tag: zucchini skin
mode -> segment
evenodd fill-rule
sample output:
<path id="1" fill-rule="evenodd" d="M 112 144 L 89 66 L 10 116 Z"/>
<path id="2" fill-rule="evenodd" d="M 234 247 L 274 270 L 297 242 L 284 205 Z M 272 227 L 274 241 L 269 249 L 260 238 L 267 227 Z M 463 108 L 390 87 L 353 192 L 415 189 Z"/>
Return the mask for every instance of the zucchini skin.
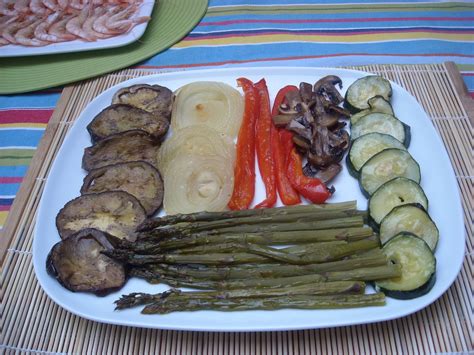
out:
<path id="1" fill-rule="evenodd" d="M 381 221 L 380 228 L 380 240 L 383 245 L 387 243 L 397 234 L 402 232 L 402 230 L 399 230 L 398 233 L 392 233 L 387 236 L 390 231 L 388 228 L 387 224 L 393 216 L 393 214 L 396 214 L 403 209 L 408 208 L 414 208 L 419 209 L 422 214 L 426 217 L 429 222 L 431 222 L 433 227 L 436 232 L 436 238 L 434 238 L 435 242 L 431 242 L 431 246 L 429 241 L 428 241 L 420 235 L 415 234 L 426 242 L 433 252 L 436 248 L 439 238 L 439 230 L 438 228 L 426 209 L 419 203 L 411 203 L 393 208 L 391 212 Z M 406 232 L 413 233 L 413 231 L 408 230 L 404 230 Z"/>
<path id="2" fill-rule="evenodd" d="M 428 210 L 429 202 L 427 197 L 420 185 L 414 181 L 406 178 L 401 177 L 397 177 L 385 183 L 377 189 L 368 201 L 369 205 L 368 209 L 369 215 L 368 221 L 370 226 L 376 231 L 379 232 L 379 223 L 372 216 L 371 207 L 371 203 L 372 199 L 376 196 L 379 191 L 381 191 L 389 186 L 389 184 L 393 184 L 399 182 L 401 183 L 404 182 L 417 185 L 422 194 L 423 200 L 426 204 L 425 210 Z M 396 205 L 381 218 L 380 219 L 380 223 L 384 217 L 390 213 L 392 209 L 398 206 L 404 205 L 412 203 L 416 203 L 419 201 L 414 201 L 412 200 Z"/>
<path id="3" fill-rule="evenodd" d="M 422 285 L 413 289 L 403 290 L 398 290 L 391 288 L 389 288 L 379 285 L 385 281 L 381 280 L 375 282 L 375 289 L 384 293 L 389 297 L 397 299 L 406 300 L 416 298 L 427 294 L 433 287 L 436 281 L 436 259 L 432 251 L 425 241 L 414 234 L 409 232 L 401 232 L 385 244 L 382 250 L 389 248 L 396 248 L 398 240 L 411 238 L 409 239 L 419 244 L 430 257 L 427 261 L 426 269 L 419 272 L 423 272 L 426 270 L 430 272 L 429 277 Z M 403 272 L 404 268 L 403 260 L 406 260 L 410 256 L 414 257 L 414 255 L 405 255 L 405 258 L 401 258 L 400 264 L 402 267 L 402 279 L 403 277 Z M 433 261 L 432 268 L 430 267 L 429 263 Z M 415 270 L 420 271 L 419 266 Z M 387 258 L 391 258 L 388 254 Z"/>
<path id="4" fill-rule="evenodd" d="M 419 165 L 411 156 L 407 150 L 403 150 L 395 148 L 389 148 L 381 151 L 376 154 L 369 159 L 362 167 L 359 171 L 359 176 L 358 180 L 360 189 L 363 194 L 366 198 L 370 198 L 371 194 L 364 186 L 363 180 L 365 172 L 364 167 L 369 166 L 376 158 L 386 154 L 390 154 L 390 152 L 394 152 L 398 154 L 399 151 L 401 155 L 402 153 L 410 157 L 411 161 L 415 167 L 417 167 L 418 177 L 417 181 L 413 179 L 416 183 L 420 184 L 421 173 Z M 396 175 L 392 174 L 390 178 L 385 181 L 386 182 L 400 176 L 405 177 L 412 179 L 414 177 L 409 177 L 400 175 Z M 384 184 L 382 183 L 379 187 Z M 375 190 L 371 193 L 375 192 Z"/>
<path id="5" fill-rule="evenodd" d="M 376 283 L 376 290 L 383 292 L 387 296 L 395 299 L 404 300 L 408 300 L 420 297 L 428 293 L 432 289 L 436 282 L 436 273 L 433 273 L 428 282 L 416 289 L 408 291 L 389 290 L 379 286 Z"/>
<path id="6" fill-rule="evenodd" d="M 388 85 L 389 90 L 385 99 L 389 101 L 392 96 L 393 92 L 390 81 L 386 79 L 379 75 L 369 75 L 358 79 L 351 84 L 348 88 L 345 95 L 344 106 L 350 112 L 354 114 L 361 111 L 365 109 L 369 109 L 370 107 L 367 103 L 367 107 L 358 107 L 352 104 L 348 98 L 349 93 L 358 85 L 363 85 L 362 82 L 364 81 L 368 81 L 372 79 L 380 79 L 386 82 Z M 381 92 L 375 92 L 374 95 L 367 97 L 367 101 L 371 98 L 375 96 L 383 96 Z"/>

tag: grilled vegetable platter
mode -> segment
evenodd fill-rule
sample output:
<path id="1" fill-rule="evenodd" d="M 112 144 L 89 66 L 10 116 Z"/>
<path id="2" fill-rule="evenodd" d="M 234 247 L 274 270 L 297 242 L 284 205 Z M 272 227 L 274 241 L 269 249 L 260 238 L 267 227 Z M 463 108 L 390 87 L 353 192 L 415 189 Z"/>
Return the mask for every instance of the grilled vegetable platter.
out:
<path id="1" fill-rule="evenodd" d="M 430 122 L 413 97 L 397 85 L 378 75 L 337 69 L 295 69 L 296 75 L 282 75 L 275 69 L 201 72 L 186 76 L 178 73 L 138 78 L 112 87 L 89 104 L 72 128 L 55 161 L 42 198 L 34 242 L 35 270 L 44 289 L 58 304 L 84 317 L 111 323 L 174 329 L 249 329 L 243 318 L 257 312 L 261 317 L 250 330 L 291 329 L 354 324 L 391 319 L 414 312 L 438 298 L 454 280 L 462 260 L 463 228 L 456 186 L 447 155 Z M 211 322 L 211 314 L 221 314 L 222 324 Z M 204 315 L 204 324 L 195 318 L 198 314 Z M 432 153 L 437 153 L 437 164 L 433 162 Z"/>

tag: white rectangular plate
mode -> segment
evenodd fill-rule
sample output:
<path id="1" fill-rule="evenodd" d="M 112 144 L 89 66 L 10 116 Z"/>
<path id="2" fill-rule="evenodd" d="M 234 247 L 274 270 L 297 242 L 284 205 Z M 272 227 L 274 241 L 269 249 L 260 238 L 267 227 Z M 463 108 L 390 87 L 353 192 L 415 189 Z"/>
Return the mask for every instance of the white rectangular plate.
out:
<path id="1" fill-rule="evenodd" d="M 53 43 L 49 45 L 40 47 L 31 47 L 12 44 L 0 47 L 0 57 L 12 57 L 27 56 L 44 55 L 65 53 L 78 52 L 93 50 L 113 48 L 127 45 L 139 39 L 144 33 L 147 27 L 148 22 L 133 27 L 128 33 L 121 35 L 105 39 L 100 39 L 93 42 L 89 42 L 81 40 L 68 41 L 68 42 Z M 139 11 L 136 16 L 151 16 L 154 5 L 154 0 L 145 0 L 141 5 Z"/>
<path id="2" fill-rule="evenodd" d="M 112 96 L 119 88 L 139 83 L 158 84 L 174 90 L 187 83 L 204 80 L 225 82 L 236 88 L 236 79 L 243 76 L 255 81 L 265 77 L 272 99 L 281 87 L 291 84 L 297 85 L 303 81 L 313 83 L 325 75 L 337 75 L 342 78 L 344 86 L 343 93 L 350 84 L 367 73 L 338 69 L 272 67 L 274 68 L 247 68 L 195 71 L 161 74 L 133 79 L 117 85 L 101 94 L 89 104 L 75 123 L 65 140 L 51 169 L 40 204 L 33 245 L 33 258 L 36 275 L 45 292 L 60 306 L 82 317 L 101 322 L 124 325 L 165 329 L 215 331 L 256 331 L 287 330 L 343 326 L 389 320 L 407 315 L 426 307 L 443 294 L 456 278 L 462 264 L 465 240 L 462 209 L 455 176 L 444 146 L 427 115 L 416 101 L 405 89 L 394 83 L 392 102 L 396 115 L 412 128 L 412 138 L 409 151 L 420 164 L 422 176 L 421 185 L 429 199 L 429 213 L 440 230 L 440 240 L 436 250 L 437 266 L 437 280 L 435 286 L 427 295 L 411 300 L 398 300 L 387 298 L 386 306 L 333 310 L 296 310 L 220 312 L 216 311 L 179 312 L 163 315 L 142 315 L 139 308 L 115 312 L 113 302 L 123 294 L 134 292 L 144 292 L 155 293 L 165 291 L 166 287 L 162 285 L 151 285 L 140 279 L 130 279 L 120 291 L 101 298 L 91 294 L 73 293 L 64 288 L 46 272 L 45 264 L 48 253 L 54 244 L 60 241 L 55 224 L 55 216 L 68 201 L 80 195 L 79 190 L 86 172 L 81 169 L 83 149 L 92 144 L 86 127 L 96 114 L 111 103 Z M 352 178 L 345 167 L 334 183 L 337 192 L 328 202 L 357 200 L 359 209 L 366 209 L 367 202 L 361 193 L 356 179 Z M 258 179 L 255 202 L 264 198 L 264 187 Z"/>

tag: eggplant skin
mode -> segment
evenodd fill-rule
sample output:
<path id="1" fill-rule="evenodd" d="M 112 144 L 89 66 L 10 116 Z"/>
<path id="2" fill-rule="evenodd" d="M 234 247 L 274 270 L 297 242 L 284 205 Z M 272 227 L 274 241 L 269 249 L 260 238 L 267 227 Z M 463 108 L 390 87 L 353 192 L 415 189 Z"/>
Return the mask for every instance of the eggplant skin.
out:
<path id="1" fill-rule="evenodd" d="M 61 209 L 56 217 L 56 225 L 62 239 L 66 239 L 73 234 L 85 228 L 94 228 L 110 234 L 120 239 L 125 239 L 132 242 L 135 241 L 137 236 L 136 229 L 146 218 L 146 213 L 144 209 L 136 198 L 128 193 L 123 191 L 110 191 L 83 195 L 70 201 Z"/>
<path id="2" fill-rule="evenodd" d="M 115 93 L 112 99 L 112 104 L 122 103 L 131 105 L 152 113 L 157 116 L 165 118 L 169 121 L 171 119 L 171 115 L 174 98 L 173 92 L 168 88 L 158 85 L 138 84 L 127 87 L 121 89 Z"/>
<path id="3" fill-rule="evenodd" d="M 158 170 L 148 163 L 140 160 L 135 162 L 120 163 L 91 170 L 85 178 L 80 191 L 82 194 L 97 193 L 107 191 L 125 191 L 137 198 L 137 199 L 144 208 L 148 216 L 152 215 L 161 207 L 164 193 L 164 187 L 162 178 Z"/>
<path id="4" fill-rule="evenodd" d="M 111 135 L 131 130 L 139 129 L 148 133 L 156 139 L 160 139 L 165 136 L 169 128 L 169 121 L 166 117 L 162 117 L 136 107 L 126 104 L 112 104 L 100 112 L 91 122 L 87 127 L 87 129 L 91 136 L 93 142 L 99 141 Z"/>
<path id="5" fill-rule="evenodd" d="M 101 251 L 113 248 L 106 233 L 100 231 L 92 228 L 84 229 L 59 242 L 53 246 L 47 258 L 46 265 L 47 272 L 58 280 L 58 282 L 66 288 L 74 292 L 90 292 L 100 296 L 104 296 L 112 292 L 119 290 L 126 282 L 126 271 L 123 265 L 117 261 L 101 253 Z"/>
<path id="6" fill-rule="evenodd" d="M 128 131 L 112 135 L 104 139 L 89 147 L 85 148 L 81 166 L 87 171 L 105 166 L 124 162 L 137 161 L 145 161 L 157 168 L 157 162 L 158 150 L 160 146 L 160 142 L 156 140 L 146 132 L 139 130 Z"/>

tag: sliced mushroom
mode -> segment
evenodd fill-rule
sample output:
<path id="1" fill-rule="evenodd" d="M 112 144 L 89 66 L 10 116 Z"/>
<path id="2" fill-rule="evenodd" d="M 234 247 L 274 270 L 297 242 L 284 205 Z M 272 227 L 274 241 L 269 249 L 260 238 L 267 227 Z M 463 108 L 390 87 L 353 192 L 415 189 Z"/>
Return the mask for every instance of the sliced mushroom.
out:
<path id="1" fill-rule="evenodd" d="M 311 141 L 312 137 L 312 133 L 310 129 L 306 127 L 302 124 L 296 119 L 294 119 L 287 125 L 286 129 L 295 133 L 308 141 Z"/>
<path id="2" fill-rule="evenodd" d="M 319 179 L 325 183 L 327 183 L 337 176 L 340 172 L 342 170 L 342 166 L 338 163 L 334 163 L 323 169 L 315 169 L 311 163 L 307 163 L 303 169 L 304 174 L 310 177 Z"/>
<path id="3" fill-rule="evenodd" d="M 47 258 L 46 265 L 48 273 L 54 277 L 66 288 L 74 292 L 91 292 L 100 296 L 104 296 L 121 288 L 124 284 L 126 280 L 126 273 L 123 265 L 107 256 L 102 254 L 102 251 L 113 248 L 106 233 L 100 231 L 95 229 L 83 229 L 54 245 Z"/>
<path id="4" fill-rule="evenodd" d="M 334 75 L 329 75 L 322 78 L 316 82 L 314 86 L 314 90 L 316 93 L 324 95 L 330 101 L 336 105 L 339 105 L 344 99 L 335 86 L 338 85 L 342 89 L 342 80 L 338 77 Z"/>

